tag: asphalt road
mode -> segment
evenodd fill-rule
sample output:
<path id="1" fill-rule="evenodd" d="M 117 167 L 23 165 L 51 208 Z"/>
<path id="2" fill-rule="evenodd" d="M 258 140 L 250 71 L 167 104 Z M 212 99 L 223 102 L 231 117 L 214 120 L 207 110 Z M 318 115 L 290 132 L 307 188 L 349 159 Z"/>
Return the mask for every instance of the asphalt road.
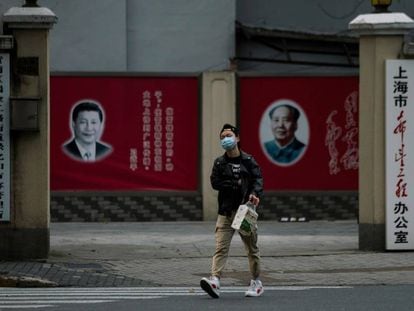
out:
<path id="1" fill-rule="evenodd" d="M 3 288 L 0 292 L 0 310 L 44 310 L 75 311 L 114 310 L 120 311 L 133 310 L 166 310 L 170 311 L 211 310 L 267 310 L 290 311 L 314 310 L 321 311 L 329 310 L 336 311 L 340 310 L 365 311 L 369 310 L 382 311 L 395 310 L 404 311 L 413 310 L 414 302 L 414 285 L 400 285 L 396 286 L 310 287 L 294 287 L 290 286 L 280 287 L 268 287 L 261 298 L 244 298 L 244 287 L 231 287 L 223 288 L 220 299 L 212 299 L 197 288 L 184 287 L 154 288 L 107 288 L 103 289 L 93 288 L 74 288 L 34 289 Z"/>

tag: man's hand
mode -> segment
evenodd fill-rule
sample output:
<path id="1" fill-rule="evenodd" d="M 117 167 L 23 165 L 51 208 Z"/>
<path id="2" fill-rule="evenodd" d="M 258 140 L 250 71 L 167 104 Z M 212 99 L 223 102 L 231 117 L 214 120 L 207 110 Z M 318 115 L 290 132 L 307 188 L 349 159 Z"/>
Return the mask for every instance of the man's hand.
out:
<path id="1" fill-rule="evenodd" d="M 252 194 L 250 194 L 249 197 L 249 202 L 250 202 L 256 206 L 258 206 L 260 201 L 260 199 L 254 195 Z"/>

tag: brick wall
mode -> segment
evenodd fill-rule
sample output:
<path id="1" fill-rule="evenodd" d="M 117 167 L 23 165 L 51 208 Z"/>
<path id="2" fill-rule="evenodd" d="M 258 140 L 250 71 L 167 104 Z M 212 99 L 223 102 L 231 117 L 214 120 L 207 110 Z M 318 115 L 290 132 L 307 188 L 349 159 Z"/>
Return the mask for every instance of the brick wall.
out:
<path id="1" fill-rule="evenodd" d="M 202 201 L 201 194 L 196 193 L 104 193 L 53 192 L 51 196 L 51 222 L 82 222 L 165 221 L 202 221 Z M 356 219 L 358 214 L 358 192 L 287 192 L 275 193 L 266 193 L 262 201 L 262 205 L 259 210 L 260 220 L 278 220 L 283 217 L 304 217 L 308 220 L 335 220 Z"/>

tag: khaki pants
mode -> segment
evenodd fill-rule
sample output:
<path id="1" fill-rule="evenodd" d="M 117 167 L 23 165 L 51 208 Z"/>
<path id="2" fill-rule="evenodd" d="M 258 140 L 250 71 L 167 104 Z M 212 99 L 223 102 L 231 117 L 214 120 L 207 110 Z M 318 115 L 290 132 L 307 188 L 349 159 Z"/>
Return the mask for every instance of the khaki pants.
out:
<path id="1" fill-rule="evenodd" d="M 216 248 L 212 263 L 212 275 L 220 278 L 228 257 L 231 241 L 235 231 L 231 226 L 235 213 L 230 217 L 219 215 L 216 224 L 215 232 Z M 240 235 L 245 247 L 247 253 L 250 271 L 252 275 L 252 279 L 258 279 L 260 272 L 260 254 L 257 245 L 257 230 L 255 230 L 248 236 Z"/>

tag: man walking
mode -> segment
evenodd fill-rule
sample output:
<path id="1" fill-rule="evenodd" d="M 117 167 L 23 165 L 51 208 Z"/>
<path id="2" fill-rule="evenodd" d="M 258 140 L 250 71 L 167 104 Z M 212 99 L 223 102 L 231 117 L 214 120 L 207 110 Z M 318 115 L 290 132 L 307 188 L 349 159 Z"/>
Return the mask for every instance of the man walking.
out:
<path id="1" fill-rule="evenodd" d="M 263 181 L 260 168 L 254 158 L 240 149 L 238 145 L 240 140 L 239 131 L 236 127 L 229 124 L 225 124 L 220 133 L 220 141 L 225 153 L 215 160 L 210 179 L 213 189 L 218 190 L 218 216 L 215 231 L 216 250 L 212 260 L 212 268 L 210 277 L 201 279 L 200 284 L 201 288 L 214 298 L 219 298 L 220 294 L 220 278 L 228 257 L 231 241 L 235 231 L 231 226 L 233 220 L 239 206 L 248 201 L 257 206 L 260 201 L 260 197 L 263 191 Z M 246 249 L 249 262 L 249 266 L 252 278 L 248 289 L 245 294 L 248 297 L 258 297 L 264 292 L 263 285 L 259 279 L 260 271 L 260 256 L 257 244 L 257 228 L 252 228 L 252 232 L 248 235 L 240 234 L 242 240 Z"/>

